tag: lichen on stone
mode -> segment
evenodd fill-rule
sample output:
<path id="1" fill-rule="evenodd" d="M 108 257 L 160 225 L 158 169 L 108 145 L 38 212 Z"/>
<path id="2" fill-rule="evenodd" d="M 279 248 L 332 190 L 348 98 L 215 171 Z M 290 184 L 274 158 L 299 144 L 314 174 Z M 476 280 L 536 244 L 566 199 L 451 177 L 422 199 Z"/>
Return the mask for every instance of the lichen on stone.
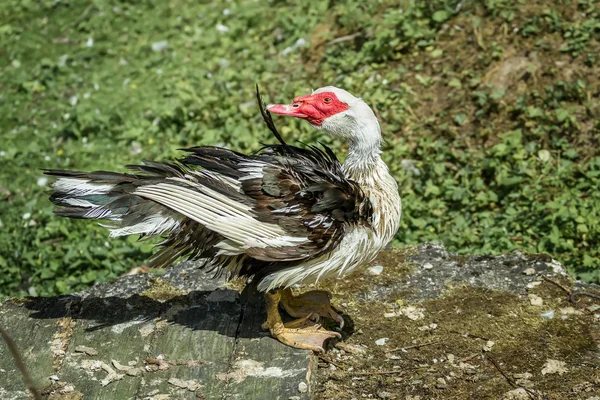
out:
<path id="1" fill-rule="evenodd" d="M 144 291 L 140 293 L 140 295 L 162 302 L 170 301 L 177 297 L 186 295 L 188 293 L 186 291 L 173 287 L 169 282 L 163 279 L 158 277 L 150 278 L 150 287 Z"/>

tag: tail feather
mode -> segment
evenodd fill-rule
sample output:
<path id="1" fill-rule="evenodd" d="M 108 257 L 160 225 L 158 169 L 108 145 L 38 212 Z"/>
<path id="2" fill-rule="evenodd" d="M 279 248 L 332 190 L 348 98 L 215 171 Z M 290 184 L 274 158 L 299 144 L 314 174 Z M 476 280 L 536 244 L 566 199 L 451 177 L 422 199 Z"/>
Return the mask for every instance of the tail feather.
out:
<path id="1" fill-rule="evenodd" d="M 53 185 L 54 190 L 49 199 L 59 207 L 53 211 L 58 215 L 70 218 L 108 220 L 107 227 L 111 229 L 110 235 L 113 237 L 133 234 L 148 235 L 162 234 L 171 231 L 181 223 L 183 217 L 163 206 L 133 194 L 136 188 L 143 184 L 155 182 L 159 176 L 140 176 L 102 171 L 88 173 L 76 171 L 52 170 L 46 170 L 45 174 L 57 177 L 57 181 Z M 168 170 L 169 174 L 178 175 L 176 170 L 166 165 L 162 171 Z M 158 175 L 159 169 L 153 164 L 154 172 Z"/>
<path id="2" fill-rule="evenodd" d="M 136 174 L 125 174 L 101 171 L 87 173 L 78 171 L 48 170 L 44 173 L 58 178 L 53 185 L 54 190 L 49 199 L 58 206 L 54 213 L 69 218 L 104 220 L 103 226 L 109 228 L 111 237 L 125 236 L 137 234 L 144 238 L 153 235 L 165 236 L 160 244 L 161 249 L 151 258 L 150 265 L 154 267 L 165 267 L 181 257 L 197 258 L 212 255 L 214 245 L 221 240 L 220 236 L 194 221 L 161 204 L 133 193 L 142 186 L 158 184 L 168 179 L 173 182 L 184 178 L 186 174 L 179 164 L 171 163 L 144 162 L 144 165 L 129 166 Z M 219 184 L 213 180 L 212 185 Z"/>

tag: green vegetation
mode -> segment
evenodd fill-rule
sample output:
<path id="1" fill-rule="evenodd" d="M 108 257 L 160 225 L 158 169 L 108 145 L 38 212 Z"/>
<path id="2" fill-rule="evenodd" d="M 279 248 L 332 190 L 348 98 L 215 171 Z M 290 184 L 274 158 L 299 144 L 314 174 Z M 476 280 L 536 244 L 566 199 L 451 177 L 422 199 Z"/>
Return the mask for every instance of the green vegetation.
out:
<path id="1" fill-rule="evenodd" d="M 476 2 L 440 1 L 302 1 L 296 2 L 243 0 L 228 2 L 169 1 L 148 0 L 134 4 L 120 1 L 43 1 L 3 0 L 0 9 L 0 52 L 4 55 L 0 73 L 0 295 L 65 293 L 114 278 L 148 259 L 152 245 L 129 239 L 108 239 L 106 230 L 92 223 L 55 218 L 40 168 L 101 169 L 124 171 L 124 166 L 145 159 L 166 159 L 179 156 L 178 147 L 215 144 L 251 152 L 270 139 L 261 123 L 253 95 L 255 82 L 262 84 L 269 100 L 282 102 L 329 83 L 364 97 L 378 112 L 387 140 L 384 156 L 400 184 L 404 205 L 403 223 L 395 245 L 442 240 L 450 250 L 462 253 L 497 253 L 519 249 L 550 254 L 581 279 L 600 281 L 600 157 L 598 150 L 600 135 L 600 5 L 591 0 L 564 0 L 559 2 L 490 0 Z M 342 150 L 301 121 L 277 118 L 282 133 L 290 141 L 314 142 L 317 138 Z"/>

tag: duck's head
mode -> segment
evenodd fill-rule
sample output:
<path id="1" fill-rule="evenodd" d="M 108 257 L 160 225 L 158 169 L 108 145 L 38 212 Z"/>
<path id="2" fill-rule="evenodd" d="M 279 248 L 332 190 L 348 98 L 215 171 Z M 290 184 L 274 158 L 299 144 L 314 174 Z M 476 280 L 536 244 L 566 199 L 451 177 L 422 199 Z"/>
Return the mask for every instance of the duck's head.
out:
<path id="1" fill-rule="evenodd" d="M 271 104 L 266 107 L 272 113 L 299 118 L 306 120 L 317 129 L 321 129 L 333 136 L 350 143 L 379 142 L 381 135 L 378 121 L 372 109 L 360 98 L 354 96 L 345 90 L 332 86 L 327 86 L 315 90 L 309 95 L 294 98 L 293 104 Z"/>

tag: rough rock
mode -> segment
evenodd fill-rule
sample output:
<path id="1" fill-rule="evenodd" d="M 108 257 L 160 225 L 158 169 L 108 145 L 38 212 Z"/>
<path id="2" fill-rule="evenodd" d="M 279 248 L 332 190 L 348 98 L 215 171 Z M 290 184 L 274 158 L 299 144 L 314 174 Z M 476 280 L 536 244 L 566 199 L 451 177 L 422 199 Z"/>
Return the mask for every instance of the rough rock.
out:
<path id="1" fill-rule="evenodd" d="M 363 354 L 336 353 L 331 357 L 337 369 L 323 368 L 318 372 L 317 399 L 371 398 L 382 392 L 395 393 L 399 399 L 419 398 L 423 399 L 510 398 L 573 398 L 573 388 L 591 387 L 591 391 L 600 391 L 600 372 L 597 368 L 600 356 L 600 300 L 592 296 L 578 295 L 571 301 L 570 292 L 600 295 L 600 286 L 572 280 L 558 261 L 546 255 L 527 254 L 518 251 L 496 256 L 464 256 L 450 253 L 443 246 L 428 244 L 382 253 L 372 264 L 385 266 L 380 276 L 353 275 L 324 285 L 335 293 L 332 301 L 343 306 L 348 327 L 343 331 L 345 344 L 364 347 Z M 422 317 L 415 321 L 405 316 L 406 309 L 421 311 Z M 388 338 L 384 347 L 373 343 L 382 336 Z M 521 384 L 525 389 L 515 390 Z"/>
<path id="2" fill-rule="evenodd" d="M 529 391 L 554 398 L 568 398 L 575 389 L 591 395 L 600 389 L 600 373 L 597 368 L 600 357 L 600 301 L 590 296 L 577 296 L 572 303 L 567 291 L 600 293 L 599 286 L 573 281 L 559 263 L 544 255 L 530 255 L 519 252 L 495 256 L 465 256 L 453 254 L 438 245 L 424 245 L 383 252 L 371 265 L 384 267 L 378 275 L 365 274 L 365 269 L 351 275 L 323 282 L 319 287 L 334 292 L 333 303 L 344 316 L 343 340 L 319 360 L 309 352 L 292 349 L 277 342 L 259 328 L 265 317 L 263 303 L 241 303 L 238 291 L 198 269 L 201 264 L 185 262 L 168 269 L 163 275 L 136 274 L 77 293 L 53 298 L 8 299 L 0 307 L 0 322 L 15 339 L 36 384 L 49 396 L 71 396 L 75 398 L 222 399 L 280 399 L 385 398 L 389 392 L 399 399 L 470 398 L 474 393 L 481 398 L 507 398 L 521 395 L 512 385 L 524 385 Z M 29 398 L 6 346 L 0 345 L 0 398 L 8 400 Z M 537 298 L 543 299 L 543 307 L 530 304 Z M 335 328 L 329 321 L 323 321 L 330 330 Z"/>
<path id="3" fill-rule="evenodd" d="M 307 388 L 312 388 L 315 376 L 312 372 L 314 355 L 309 352 L 289 348 L 270 338 L 260 327 L 265 317 L 262 301 L 241 304 L 238 291 L 227 288 L 224 281 L 202 271 L 199 263 L 185 262 L 168 269 L 162 276 L 139 274 L 123 277 L 114 282 L 100 284 L 88 290 L 70 295 L 50 298 L 9 299 L 0 305 L 0 323 L 14 339 L 24 358 L 35 384 L 50 398 L 65 398 L 76 395 L 80 398 L 122 399 L 130 398 L 149 399 L 222 399 L 287 398 L 294 394 L 301 400 L 310 398 L 310 391 L 298 394 L 298 381 L 306 382 Z M 29 399 L 21 377 L 4 343 L 0 347 L 0 399 L 5 400 Z M 72 388 L 68 394 L 64 388 Z"/>

